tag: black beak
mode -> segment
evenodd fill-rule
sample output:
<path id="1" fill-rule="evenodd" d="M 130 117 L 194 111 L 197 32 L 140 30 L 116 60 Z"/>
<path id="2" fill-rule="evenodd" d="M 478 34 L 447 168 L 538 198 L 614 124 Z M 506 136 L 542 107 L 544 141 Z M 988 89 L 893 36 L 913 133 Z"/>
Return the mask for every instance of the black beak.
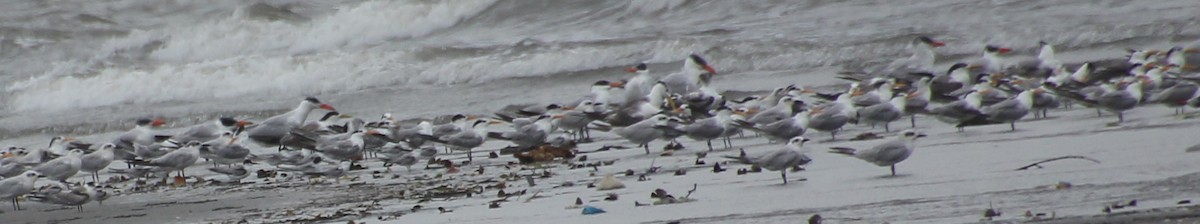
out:
<path id="1" fill-rule="evenodd" d="M 927 135 L 923 134 L 919 134 L 915 137 L 919 138 L 923 137 L 927 137 Z"/>
<path id="2" fill-rule="evenodd" d="M 803 139 L 800 141 L 805 142 L 807 142 L 811 140 L 809 139 Z"/>

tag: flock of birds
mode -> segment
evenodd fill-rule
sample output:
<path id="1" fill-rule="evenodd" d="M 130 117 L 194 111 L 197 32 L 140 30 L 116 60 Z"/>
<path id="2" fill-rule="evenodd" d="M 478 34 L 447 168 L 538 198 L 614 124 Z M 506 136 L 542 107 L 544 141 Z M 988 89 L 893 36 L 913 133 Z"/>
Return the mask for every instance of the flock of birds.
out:
<path id="1" fill-rule="evenodd" d="M 1198 79 L 1190 76 L 1200 64 L 1200 41 L 1167 50 L 1130 50 L 1126 58 L 1070 64 L 1057 60 L 1053 46 L 1043 42 L 1034 60 L 1006 62 L 1010 48 L 988 45 L 979 59 L 955 64 L 943 72 L 934 71 L 935 49 L 945 43 L 921 35 L 908 45 L 913 55 L 861 72 L 841 72 L 839 78 L 855 81 L 845 91 L 828 93 L 793 85 L 777 88 L 763 95 L 727 98 L 710 85 L 717 72 L 701 55 L 689 55 L 680 71 L 655 79 L 644 62 L 627 70 L 636 75 L 624 80 L 595 82 L 584 97 L 567 103 L 539 104 L 502 111 L 489 118 L 457 114 L 441 125 L 426 120 L 407 128 L 389 114 L 371 122 L 338 113 L 332 106 L 310 97 L 301 101 L 295 109 L 257 122 L 226 117 L 193 126 L 173 135 L 157 129 L 165 123 L 160 119 L 138 119 L 133 129 L 95 148 L 71 137 L 54 137 L 46 148 L 8 147 L 0 160 L 0 198 L 12 200 L 14 208 L 19 209 L 19 198 L 70 206 L 106 200 L 110 194 L 98 188 L 101 172 L 121 173 L 131 177 L 161 177 L 164 183 L 171 172 L 176 172 L 176 182 L 186 181 L 185 171 L 204 159 L 214 163 L 208 170 L 228 177 L 229 182 L 237 182 L 251 174 L 242 164 L 258 162 L 270 164 L 282 171 L 337 178 L 356 168 L 354 162 L 373 157 L 388 164 L 410 167 L 423 159 L 453 169 L 454 162 L 436 159 L 439 144 L 450 150 L 467 151 L 467 162 L 473 160 L 471 151 L 492 139 L 511 141 L 513 151 L 522 152 L 545 146 L 560 147 L 591 140 L 591 131 L 610 132 L 650 152 L 650 144 L 656 141 L 666 142 L 665 150 L 681 150 L 680 136 L 704 142 L 711 152 L 713 140 L 720 140 L 726 148 L 732 147 L 731 137 L 751 132 L 787 146 L 755 156 L 739 155 L 733 160 L 780 172 L 785 185 L 787 169 L 796 169 L 811 161 L 802 148 L 810 132 L 827 132 L 833 141 L 846 124 L 878 126 L 890 133 L 892 124 L 908 117 L 916 128 L 916 116 L 930 116 L 959 128 L 1006 123 L 1015 131 L 1017 122 L 1028 116 L 1045 117 L 1049 109 L 1077 104 L 1116 114 L 1118 123 L 1125 120 L 1123 113 L 1143 105 L 1159 104 L 1180 109 L 1200 106 Z M 926 136 L 915 129 L 899 131 L 894 139 L 866 149 L 835 147 L 829 152 L 851 156 L 882 167 L 889 167 L 895 176 L 895 165 L 912 155 L 916 139 Z M 266 148 L 276 148 L 278 152 L 254 154 L 246 142 Z M 92 174 L 92 181 L 69 182 L 80 172 Z M 314 110 L 330 111 L 317 121 L 307 119 Z M 498 132 L 488 126 L 504 122 L 512 127 Z M 115 160 L 126 161 L 126 168 L 109 168 Z M 37 188 L 35 183 L 44 178 L 50 184 Z"/>

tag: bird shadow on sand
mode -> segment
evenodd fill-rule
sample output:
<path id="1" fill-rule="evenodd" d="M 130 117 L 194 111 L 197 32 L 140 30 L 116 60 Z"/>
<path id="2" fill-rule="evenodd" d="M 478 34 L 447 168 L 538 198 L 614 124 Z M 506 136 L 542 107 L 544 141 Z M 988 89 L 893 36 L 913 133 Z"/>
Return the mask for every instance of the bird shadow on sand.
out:
<path id="1" fill-rule="evenodd" d="M 894 175 L 886 174 L 887 175 L 876 176 L 869 179 L 877 179 L 875 180 L 882 179 L 891 179 L 904 178 L 912 176 L 911 174 L 898 174 Z"/>

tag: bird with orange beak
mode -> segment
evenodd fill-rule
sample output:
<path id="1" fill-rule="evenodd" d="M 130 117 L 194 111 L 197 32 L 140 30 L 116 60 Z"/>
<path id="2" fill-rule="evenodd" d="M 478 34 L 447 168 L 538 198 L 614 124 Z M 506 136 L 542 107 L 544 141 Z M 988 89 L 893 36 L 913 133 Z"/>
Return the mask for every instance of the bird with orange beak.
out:
<path id="1" fill-rule="evenodd" d="M 711 74 L 717 74 L 717 71 L 703 58 L 697 54 L 691 54 L 684 62 L 683 66 L 679 72 L 669 75 L 658 81 L 665 83 L 669 94 L 676 94 L 685 95 L 688 93 L 699 90 L 698 84 L 701 79 L 701 75 L 706 73 Z"/>

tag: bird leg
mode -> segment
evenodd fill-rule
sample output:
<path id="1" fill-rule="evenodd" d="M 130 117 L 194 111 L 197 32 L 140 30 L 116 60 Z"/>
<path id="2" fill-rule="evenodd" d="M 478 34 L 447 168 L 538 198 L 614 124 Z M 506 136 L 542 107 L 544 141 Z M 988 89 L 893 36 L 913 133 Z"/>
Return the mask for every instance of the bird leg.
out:
<path id="1" fill-rule="evenodd" d="M 1015 120 L 1014 122 L 1010 122 L 1010 126 L 1011 130 L 1009 131 L 1014 132 L 1015 132 Z"/>
<path id="2" fill-rule="evenodd" d="M 650 152 L 649 148 L 648 143 L 642 144 L 643 148 L 644 147 L 646 154 L 650 154 Z"/>
<path id="3" fill-rule="evenodd" d="M 473 162 L 472 153 L 472 149 L 468 149 L 467 152 L 468 160 L 469 162 Z"/>
<path id="4" fill-rule="evenodd" d="M 709 151 L 713 151 L 713 148 L 711 143 L 711 139 L 707 141 L 707 145 L 709 149 Z"/>
<path id="5" fill-rule="evenodd" d="M 890 167 L 891 171 L 891 174 L 892 176 L 896 176 L 895 165 L 891 165 Z"/>
<path id="6" fill-rule="evenodd" d="M 914 115 L 910 115 L 911 127 L 913 128 L 917 127 L 915 125 L 915 113 Z"/>
<path id="7" fill-rule="evenodd" d="M 788 180 L 787 181 L 786 173 L 786 169 L 784 169 L 780 171 L 781 173 L 781 177 L 783 180 L 783 185 L 786 185 Z"/>
<path id="8" fill-rule="evenodd" d="M 884 126 L 885 130 L 885 132 L 890 132 L 890 130 L 889 126 L 890 122 L 885 122 Z"/>

